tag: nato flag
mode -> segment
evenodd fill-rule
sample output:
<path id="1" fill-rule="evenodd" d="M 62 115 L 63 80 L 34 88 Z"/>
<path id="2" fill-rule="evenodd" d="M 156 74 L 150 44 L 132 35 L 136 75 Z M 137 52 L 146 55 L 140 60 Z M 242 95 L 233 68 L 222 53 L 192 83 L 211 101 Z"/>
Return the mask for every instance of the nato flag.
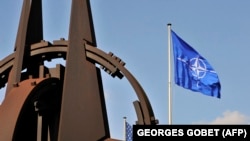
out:
<path id="1" fill-rule="evenodd" d="M 127 121 L 126 124 L 126 141 L 133 141 L 133 129 L 132 125 L 130 125 Z"/>
<path id="2" fill-rule="evenodd" d="M 206 95 L 215 97 L 220 98 L 220 91 L 221 87 L 219 79 L 217 74 L 215 71 L 205 58 L 204 58 L 195 50 L 183 40 L 173 31 L 171 31 L 173 47 L 174 60 L 175 76 L 175 83 L 180 86 L 185 88 L 196 92 L 200 92 Z"/>

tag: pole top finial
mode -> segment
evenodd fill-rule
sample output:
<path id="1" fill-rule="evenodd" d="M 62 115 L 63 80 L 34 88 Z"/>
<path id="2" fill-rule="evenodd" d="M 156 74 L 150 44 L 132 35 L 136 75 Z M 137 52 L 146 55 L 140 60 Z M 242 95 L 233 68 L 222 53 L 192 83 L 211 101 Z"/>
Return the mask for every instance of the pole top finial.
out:
<path id="1" fill-rule="evenodd" d="M 170 26 L 173 24 L 169 23 L 166 25 Z"/>

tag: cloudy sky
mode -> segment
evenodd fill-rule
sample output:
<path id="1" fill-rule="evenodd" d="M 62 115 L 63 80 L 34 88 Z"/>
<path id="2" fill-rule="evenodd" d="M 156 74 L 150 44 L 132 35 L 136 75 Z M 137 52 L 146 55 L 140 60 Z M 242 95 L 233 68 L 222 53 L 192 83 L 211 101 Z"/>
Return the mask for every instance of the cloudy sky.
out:
<path id="1" fill-rule="evenodd" d="M 204 57 L 208 60 L 218 74 L 221 84 L 221 99 L 211 97 L 179 87 L 173 84 L 172 116 L 173 120 L 173 124 L 250 124 L 250 118 L 249 104 L 250 96 L 249 77 L 250 67 L 249 61 L 250 41 L 250 20 L 249 15 L 250 11 L 249 7 L 250 1 L 246 0 L 237 1 L 231 0 L 210 0 L 204 1 L 190 0 L 186 1 L 180 0 L 159 0 L 155 1 L 149 0 L 128 0 L 124 1 L 118 0 L 91 0 L 91 5 L 98 48 L 106 52 L 112 52 L 126 63 L 125 67 L 135 76 L 147 94 L 153 109 L 154 113 L 160 124 L 168 124 L 168 81 L 167 24 L 171 23 L 174 31 L 200 53 Z M 104 88 L 110 128 L 111 136 L 119 139 L 123 139 L 123 117 L 126 116 L 129 123 L 134 124 L 137 119 L 133 105 L 133 101 L 137 100 L 134 90 L 126 79 L 112 78 L 102 70 L 103 84 Z M 62 38 L 68 39 L 68 32 L 71 0 L 43 0 L 44 34 L 44 40 L 52 41 Z M 22 0 L 14 1 L 2 0 L 0 6 L 0 60 L 13 52 L 22 3 Z M 5 90 L 1 88 L 0 93 L 0 102 L 4 99 Z M 50 66 L 57 63 L 64 63 L 60 61 L 54 61 Z"/>

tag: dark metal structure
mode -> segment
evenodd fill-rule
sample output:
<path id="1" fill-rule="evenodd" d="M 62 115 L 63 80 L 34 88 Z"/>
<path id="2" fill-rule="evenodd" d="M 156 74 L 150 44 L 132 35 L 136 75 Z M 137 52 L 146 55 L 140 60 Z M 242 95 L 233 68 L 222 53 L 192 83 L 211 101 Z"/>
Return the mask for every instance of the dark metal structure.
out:
<path id="1" fill-rule="evenodd" d="M 149 101 L 143 89 L 131 73 L 124 67 L 125 63 L 119 58 L 111 53 L 106 53 L 97 48 L 89 0 L 72 0 L 71 17 L 70 21 L 69 40 L 62 39 L 53 41 L 53 43 L 43 40 L 42 7 L 42 0 L 24 0 L 15 46 L 14 52 L 0 61 L 0 88 L 6 85 L 6 91 L 5 98 L 0 106 L 0 141 L 82 141 L 113 140 L 110 135 L 100 70 L 98 65 L 113 77 L 123 78 L 125 76 L 133 87 L 138 98 L 134 103 L 137 116 L 136 124 L 145 125 L 152 125 L 157 124 L 154 114 Z M 44 65 L 44 61 L 56 58 L 63 58 L 67 61 L 65 66 L 59 64 L 54 68 L 49 68 Z"/>

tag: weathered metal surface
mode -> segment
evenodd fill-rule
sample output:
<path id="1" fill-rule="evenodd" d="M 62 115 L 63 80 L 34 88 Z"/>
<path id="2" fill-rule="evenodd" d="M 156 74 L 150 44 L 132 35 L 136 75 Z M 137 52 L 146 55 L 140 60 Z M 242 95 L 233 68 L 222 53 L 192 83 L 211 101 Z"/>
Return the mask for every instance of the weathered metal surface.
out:
<path id="1" fill-rule="evenodd" d="M 0 140 L 3 141 L 12 141 L 12 140 L 14 136 L 14 132 L 16 128 L 16 125 L 18 121 L 18 117 L 21 115 L 21 111 L 26 100 L 30 93 L 34 87 L 34 86 L 30 84 L 34 82 L 38 83 L 45 79 L 31 79 L 24 81 L 19 84 L 19 87 L 16 87 L 12 88 L 8 95 L 7 94 L 1 106 L 0 107 Z M 27 128 L 25 129 L 30 131 L 30 129 Z M 30 132 L 30 136 L 35 136 L 31 134 Z M 27 126 L 24 127 L 28 127 L 28 124 Z M 30 118 L 28 117 L 27 117 L 28 119 Z"/>
<path id="2" fill-rule="evenodd" d="M 101 77 L 100 72 L 93 63 L 88 61 L 86 55 L 84 46 L 84 42 L 88 42 L 94 45 L 96 44 L 93 24 L 92 17 L 89 0 L 72 0 L 71 16 L 70 23 L 68 46 L 66 61 L 66 65 L 64 82 L 63 91 L 61 112 L 59 134 L 59 141 L 66 141 L 70 140 L 79 141 L 85 138 L 90 141 L 101 140 L 105 139 L 110 137 L 109 129 L 104 96 Z"/>
<path id="3" fill-rule="evenodd" d="M 29 55 L 30 45 L 34 43 L 38 42 L 43 39 L 43 34 L 42 29 L 43 31 L 42 24 L 42 4 L 41 0 L 24 0 L 23 2 L 23 6 L 19 25 L 16 39 L 15 48 L 15 59 L 12 70 L 13 75 L 12 76 L 8 81 L 7 92 L 13 87 L 13 84 L 18 83 L 21 81 L 21 72 L 23 68 L 26 64 L 24 63 L 28 63 L 27 59 L 29 59 Z M 36 73 L 36 71 L 32 71 L 35 69 L 31 69 L 36 67 L 34 63 L 31 65 L 30 63 L 29 65 L 31 73 Z"/>
<path id="4" fill-rule="evenodd" d="M 116 58 L 111 55 L 106 53 L 99 49 L 87 44 L 85 44 L 86 57 L 104 67 L 102 68 L 109 71 L 106 72 L 113 76 L 116 76 L 120 78 L 121 78 L 125 73 L 128 78 L 134 89 L 140 101 L 141 105 L 143 108 L 144 113 L 143 118 L 144 116 L 147 120 L 148 119 L 145 123 L 146 124 L 154 123 L 155 121 L 154 115 L 148 99 L 145 92 L 143 90 L 139 83 L 125 67 L 125 63 L 121 60 L 117 60 Z M 39 46 L 31 50 L 31 57 L 35 57 L 39 56 L 42 60 L 42 56 L 44 56 L 43 60 L 44 58 L 46 61 L 46 59 L 50 60 L 54 58 L 60 57 L 65 58 L 67 51 L 67 46 L 65 46 L 68 42 L 63 40 L 63 44 L 53 44 L 49 43 L 47 44 L 51 46 Z M 4 59 L 2 60 L 2 64 L 5 64 L 9 67 L 2 67 L 5 68 L 11 68 L 14 60 L 13 55 L 11 55 Z M 6 71 L 5 70 L 0 68 L 0 74 L 1 74 Z M 144 124 L 144 119 L 142 122 L 141 119 L 139 123 L 143 123 Z M 137 90 L 135 89 L 140 88 Z M 53 55 L 48 55 L 51 54 Z"/>
<path id="5" fill-rule="evenodd" d="M 130 72 L 125 67 L 125 63 L 118 57 L 111 53 L 106 53 L 96 47 L 96 42 L 89 0 L 72 0 L 72 7 L 69 34 L 69 40 L 62 39 L 56 40 L 51 43 L 42 39 L 42 7 L 41 0 L 24 0 L 22 12 L 14 52 L 2 60 L 0 60 L 0 88 L 7 84 L 6 96 L 0 108 L 0 140 L 9 141 L 13 140 L 18 141 L 26 140 L 49 141 L 66 141 L 70 140 L 79 141 L 85 140 L 92 141 L 98 140 L 115 141 L 117 140 L 110 138 L 109 128 L 101 78 L 100 69 L 96 67 L 98 63 L 101 68 L 113 77 L 123 78 L 125 76 L 135 91 L 139 100 L 135 101 L 134 104 L 138 120 L 136 124 L 146 125 L 157 124 L 158 122 L 155 118 L 152 108 L 146 94 L 140 84 Z M 58 65 L 54 68 L 49 68 L 42 63 L 46 60 L 49 61 L 55 58 L 62 58 L 66 60 L 66 66 Z M 25 68 L 27 70 L 22 72 Z"/>

